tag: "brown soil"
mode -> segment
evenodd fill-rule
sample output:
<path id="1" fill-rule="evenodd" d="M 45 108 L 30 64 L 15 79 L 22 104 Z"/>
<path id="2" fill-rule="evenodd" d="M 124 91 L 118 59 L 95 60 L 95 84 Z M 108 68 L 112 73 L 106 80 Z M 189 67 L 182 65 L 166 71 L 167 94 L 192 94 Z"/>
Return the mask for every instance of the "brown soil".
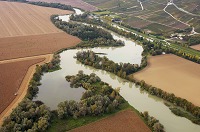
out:
<path id="1" fill-rule="evenodd" d="M 10 104 L 15 97 L 15 95 L 14 95 L 18 90 L 23 79 L 25 75 L 28 70 L 29 67 L 34 64 L 40 62 L 44 60 L 44 58 L 39 58 L 41 59 L 34 59 L 30 60 L 7 63 L 3 64 L 0 64 L 0 88 L 1 86 L 0 93 L 0 113 Z"/>
<path id="2" fill-rule="evenodd" d="M 97 10 L 97 7 L 94 6 L 87 3 L 82 0 L 28 0 L 31 1 L 39 1 L 53 3 L 60 3 L 73 6 L 73 7 L 77 7 L 83 9 L 87 11 L 93 11 Z"/>
<path id="3" fill-rule="evenodd" d="M 51 33 L 55 33 L 62 32 L 62 31 L 55 27 L 50 20 L 50 16 L 54 14 L 66 14 L 73 13 L 70 11 L 57 9 L 38 6 L 22 3 L 10 2 L 6 2 L 0 1 L 0 27 L 1 31 L 0 34 L 0 38 L 7 37 L 19 36 L 34 35 Z"/>
<path id="4" fill-rule="evenodd" d="M 130 110 L 127 110 L 120 112 L 109 117 L 103 119 L 99 121 L 91 123 L 87 125 L 71 130 L 70 132 L 106 132 L 151 132 L 151 131 L 146 125 L 139 117 L 137 114 Z"/>
<path id="5" fill-rule="evenodd" d="M 194 104 L 198 106 L 200 106 L 200 82 L 199 84 L 200 76 L 200 65 L 174 55 L 159 55 L 161 56 L 150 57 L 148 61 L 148 66 L 143 70 L 133 75 L 133 77 L 139 80 L 143 80 L 147 83 L 153 86 L 160 88 L 165 91 L 169 93 L 173 93 L 177 96 L 186 99 Z"/>
<path id="6" fill-rule="evenodd" d="M 46 54 L 53 53 L 63 48 L 71 47 L 74 46 L 80 42 L 80 38 L 79 40 L 78 38 L 67 34 L 63 32 L 61 33 L 46 34 L 40 35 L 24 36 L 16 37 L 0 38 L 0 60 L 10 59 L 15 58 L 31 56 Z"/>
<path id="7" fill-rule="evenodd" d="M 32 77 L 35 72 L 35 68 L 36 64 L 40 65 L 48 62 L 52 59 L 52 55 L 51 54 L 47 54 L 49 55 L 45 55 L 32 57 L 27 58 L 10 60 L 6 61 L 1 61 L 0 64 L 0 83 L 1 81 L 0 86 L 1 87 L 0 92 L 0 126 L 3 122 L 3 119 L 9 115 L 12 111 L 25 96 L 28 88 L 28 85 Z M 17 93 L 16 97 L 15 94 L 15 93 Z"/>
<path id="8" fill-rule="evenodd" d="M 200 44 L 196 45 L 190 47 L 192 48 L 200 51 Z"/>

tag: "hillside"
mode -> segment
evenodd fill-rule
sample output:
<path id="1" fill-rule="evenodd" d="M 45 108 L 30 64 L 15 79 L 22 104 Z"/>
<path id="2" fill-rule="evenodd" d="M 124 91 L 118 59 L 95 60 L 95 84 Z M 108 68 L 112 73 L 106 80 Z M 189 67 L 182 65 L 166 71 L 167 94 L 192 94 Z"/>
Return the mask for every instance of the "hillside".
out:
<path id="1" fill-rule="evenodd" d="M 168 3 L 168 0 L 116 0 L 103 0 L 84 0 L 84 1 L 89 3 L 102 9 L 105 9 L 119 14 L 123 19 L 123 21 L 129 24 L 134 27 L 145 29 L 156 33 L 167 33 L 171 31 L 174 31 L 178 29 L 186 29 L 193 26 L 196 32 L 200 32 L 200 1 L 196 0 L 189 0 L 191 1 L 183 0 L 172 0 L 171 3 Z"/>

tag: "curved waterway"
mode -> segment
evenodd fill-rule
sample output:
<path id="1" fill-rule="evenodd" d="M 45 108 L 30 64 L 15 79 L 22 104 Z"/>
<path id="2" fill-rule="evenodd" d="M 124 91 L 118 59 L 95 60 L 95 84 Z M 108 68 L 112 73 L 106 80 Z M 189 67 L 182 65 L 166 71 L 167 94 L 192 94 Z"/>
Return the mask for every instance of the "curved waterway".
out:
<path id="1" fill-rule="evenodd" d="M 174 115 L 164 103 L 165 102 L 161 99 L 151 95 L 144 91 L 142 91 L 136 87 L 134 83 L 125 80 L 120 78 L 113 74 L 102 70 L 98 70 L 91 67 L 87 66 L 81 64 L 73 58 L 77 52 L 82 49 L 76 49 L 74 50 L 67 50 L 60 54 L 61 58 L 61 61 L 60 65 L 62 69 L 51 73 L 45 73 L 41 81 L 42 85 L 39 87 L 39 91 L 38 96 L 35 100 L 40 100 L 52 109 L 56 109 L 57 103 L 67 100 L 74 100 L 79 101 L 82 95 L 85 90 L 82 88 L 70 88 L 69 83 L 65 79 L 65 75 L 73 75 L 77 74 L 79 70 L 83 70 L 85 74 L 89 74 L 94 73 L 101 78 L 101 80 L 110 84 L 114 88 L 121 87 L 120 94 L 123 98 L 129 102 L 129 104 L 139 111 L 141 112 L 148 111 L 150 115 L 158 119 L 164 126 L 167 132 L 200 132 L 200 126 L 192 123 L 192 122 L 185 118 Z M 136 45 L 135 43 L 130 40 L 126 39 L 125 43 L 125 47 L 111 48 L 96 48 L 90 49 L 96 52 L 106 53 L 108 58 L 116 62 L 128 62 L 133 63 L 140 64 L 141 60 L 141 52 L 142 54 L 141 46 Z M 123 38 L 124 37 L 119 36 L 116 38 L 113 35 L 114 39 Z"/>

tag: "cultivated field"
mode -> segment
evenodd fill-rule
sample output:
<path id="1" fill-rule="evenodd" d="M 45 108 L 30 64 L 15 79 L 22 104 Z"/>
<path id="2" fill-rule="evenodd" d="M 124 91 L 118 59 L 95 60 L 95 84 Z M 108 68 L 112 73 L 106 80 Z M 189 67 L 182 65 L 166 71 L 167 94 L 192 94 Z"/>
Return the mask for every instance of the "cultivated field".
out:
<path id="1" fill-rule="evenodd" d="M 71 130 L 70 132 L 106 132 L 149 132 L 151 131 L 146 125 L 139 117 L 137 114 L 130 110 L 127 110 L 120 112 L 116 114 L 112 115 L 109 117 L 103 119 L 99 121 L 91 123 L 87 125 Z"/>
<path id="2" fill-rule="evenodd" d="M 164 9 L 169 1 L 170 0 L 139 0 L 143 3 L 140 4 L 137 0 L 83 0 L 89 3 L 102 9 L 106 9 L 113 12 L 118 13 L 118 15 L 122 16 L 123 19 L 126 23 L 131 25 L 131 26 L 143 29 L 149 30 L 156 33 L 169 33 L 178 29 L 184 29 L 188 28 L 188 25 L 183 23 L 187 23 L 190 25 L 195 27 L 195 31 L 199 32 L 200 31 L 200 27 L 199 23 L 200 19 L 200 7 L 199 4 L 200 4 L 199 0 L 174 0 L 174 2 L 178 7 L 195 14 L 199 16 L 195 16 L 179 10 L 172 5 L 169 6 L 165 9 L 174 16 L 173 17 L 164 11 Z"/>
<path id="3" fill-rule="evenodd" d="M 87 11 L 94 11 L 98 9 L 96 7 L 85 2 L 81 0 L 28 0 L 31 1 L 39 1 L 53 3 L 60 3 L 73 6 L 73 7 L 77 7 L 83 9 Z"/>
<path id="4" fill-rule="evenodd" d="M 200 44 L 196 45 L 190 47 L 197 50 L 200 50 Z"/>
<path id="5" fill-rule="evenodd" d="M 60 30 L 53 25 L 50 20 L 50 16 L 53 14 L 66 14 L 73 13 L 70 11 L 63 10 L 52 8 L 51 8 L 36 6 L 22 3 L 10 2 L 4 2 L 0 1 L 0 27 L 1 31 L 0 34 L 0 38 L 7 37 L 21 36 L 34 35 L 43 34 L 54 33 L 58 33 L 62 31 Z"/>
<path id="6" fill-rule="evenodd" d="M 73 13 L 69 11 L 57 9 L 37 6 L 21 3 L 11 2 L 4 2 L 0 1 L 0 30 L 1 28 L 0 37 L 0 105 L 0 125 L 2 124 L 3 118 L 9 115 L 12 111 L 25 96 L 27 91 L 28 85 L 35 71 L 36 64 L 43 64 L 51 61 L 53 53 L 61 49 L 70 47 L 74 46 L 80 42 L 78 38 L 67 34 L 55 27 L 50 20 L 50 16 L 53 14 L 66 14 Z M 18 92 L 17 96 L 13 95 Z"/>
<path id="7" fill-rule="evenodd" d="M 184 59 L 176 56 L 174 55 L 159 55 L 161 56 L 150 57 L 148 61 L 149 65 L 143 70 L 133 75 L 133 77 L 139 80 L 143 80 L 147 83 L 153 86 L 160 88 L 165 91 L 170 93 L 174 93 L 176 96 L 184 98 L 196 105 L 200 107 L 200 82 L 199 84 L 200 76 L 200 65 Z"/>
<path id="8" fill-rule="evenodd" d="M 11 103 L 16 96 L 14 95 L 18 90 L 21 84 L 23 79 L 27 72 L 29 67 L 34 64 L 40 62 L 44 60 L 44 58 L 37 58 L 39 59 L 34 59 L 21 61 L 13 62 L 4 63 L 0 64 L 0 89 L 1 87 L 0 92 L 0 113 Z"/>
<path id="9" fill-rule="evenodd" d="M 0 92 L 0 96 L 1 98 L 0 103 L 2 104 L 0 107 L 0 126 L 1 126 L 5 117 L 9 116 L 13 109 L 18 106 L 18 102 L 19 104 L 25 96 L 28 88 L 29 83 L 32 77 L 35 72 L 35 69 L 36 65 L 41 65 L 45 63 L 47 63 L 51 61 L 53 56 L 52 54 L 47 54 L 49 55 L 45 55 L 30 57 L 22 58 L 18 59 L 14 59 L 10 60 L 0 61 L 0 66 L 1 70 L 0 72 L 3 74 L 0 74 L 0 81 L 2 82 L 0 85 L 1 87 Z M 17 96 L 13 95 L 17 92 Z"/>
<path id="10" fill-rule="evenodd" d="M 53 53 L 63 48 L 74 46 L 80 42 L 80 38 L 79 40 L 78 38 L 67 34 L 63 32 L 59 33 L 57 33 L 40 35 L 24 36 L 16 37 L 0 38 L 0 60 L 23 57 L 32 56 L 38 55 L 45 54 Z"/>

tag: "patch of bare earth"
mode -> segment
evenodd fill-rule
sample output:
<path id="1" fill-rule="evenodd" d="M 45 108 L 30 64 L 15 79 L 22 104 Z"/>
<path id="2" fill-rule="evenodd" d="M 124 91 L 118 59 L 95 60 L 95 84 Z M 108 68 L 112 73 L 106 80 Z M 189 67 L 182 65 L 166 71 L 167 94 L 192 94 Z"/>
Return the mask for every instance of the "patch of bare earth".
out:
<path id="1" fill-rule="evenodd" d="M 192 48 L 200 51 L 200 44 L 196 45 L 190 47 Z"/>
<path id="2" fill-rule="evenodd" d="M 0 38 L 0 60 L 10 59 L 15 58 L 31 56 L 46 54 L 53 53 L 61 49 L 70 47 L 74 46 L 80 42 L 80 38 L 79 40 L 78 38 L 67 34 L 63 32 L 59 33 L 57 33 L 38 35 L 26 36 L 14 37 Z"/>
<path id="3" fill-rule="evenodd" d="M 49 55 L 44 55 L 31 57 L 16 59 L 10 60 L 0 61 L 0 73 L 1 71 L 0 78 L 0 88 L 1 86 L 0 93 L 0 105 L 1 103 L 0 110 L 0 124 L 1 126 L 5 117 L 9 116 L 12 111 L 12 109 L 16 108 L 18 105 L 26 95 L 29 83 L 32 77 L 35 72 L 35 69 L 36 65 L 41 65 L 45 63 L 47 63 L 51 61 L 53 56 L 52 54 L 47 54 Z"/>
<path id="4" fill-rule="evenodd" d="M 17 93 L 19 89 L 23 79 L 27 72 L 29 67 L 36 63 L 40 62 L 44 60 L 44 58 L 40 58 L 36 59 L 26 60 L 23 61 L 11 62 L 0 64 L 0 105 L 0 113 L 11 103 L 16 96 L 15 97 L 15 93 Z"/>
<path id="5" fill-rule="evenodd" d="M 56 28 L 50 20 L 50 16 L 54 14 L 68 14 L 72 13 L 72 11 L 62 10 L 54 8 L 52 8 L 37 6 L 23 3 L 11 2 L 6 2 L 0 1 L 0 27 L 1 31 L 0 34 L 0 38 L 7 37 L 21 36 L 34 35 L 52 33 L 57 33 L 62 32 L 60 29 Z"/>
<path id="6" fill-rule="evenodd" d="M 177 96 L 185 99 L 189 101 L 198 106 L 200 106 L 200 82 L 199 84 L 200 78 L 200 65 L 187 60 L 177 56 L 169 54 L 170 55 L 162 55 L 148 58 L 148 66 L 143 70 L 137 73 L 133 74 L 133 77 L 137 79 L 138 80 L 143 80 L 147 83 L 151 85 L 159 88 L 169 93 L 173 93 Z"/>
<path id="7" fill-rule="evenodd" d="M 137 114 L 130 110 L 126 110 L 121 112 L 120 112 L 110 116 L 110 117 L 105 118 L 99 121 L 94 122 L 84 126 L 71 130 L 70 132 L 106 132 L 151 132 L 151 131 L 146 125 L 139 117 Z"/>
<path id="8" fill-rule="evenodd" d="M 87 11 L 94 11 L 98 9 L 98 8 L 85 2 L 81 0 L 28 0 L 31 1 L 37 1 L 35 2 L 39 1 L 53 3 L 60 3 L 73 6 L 73 7 L 77 7 L 83 9 Z"/>

